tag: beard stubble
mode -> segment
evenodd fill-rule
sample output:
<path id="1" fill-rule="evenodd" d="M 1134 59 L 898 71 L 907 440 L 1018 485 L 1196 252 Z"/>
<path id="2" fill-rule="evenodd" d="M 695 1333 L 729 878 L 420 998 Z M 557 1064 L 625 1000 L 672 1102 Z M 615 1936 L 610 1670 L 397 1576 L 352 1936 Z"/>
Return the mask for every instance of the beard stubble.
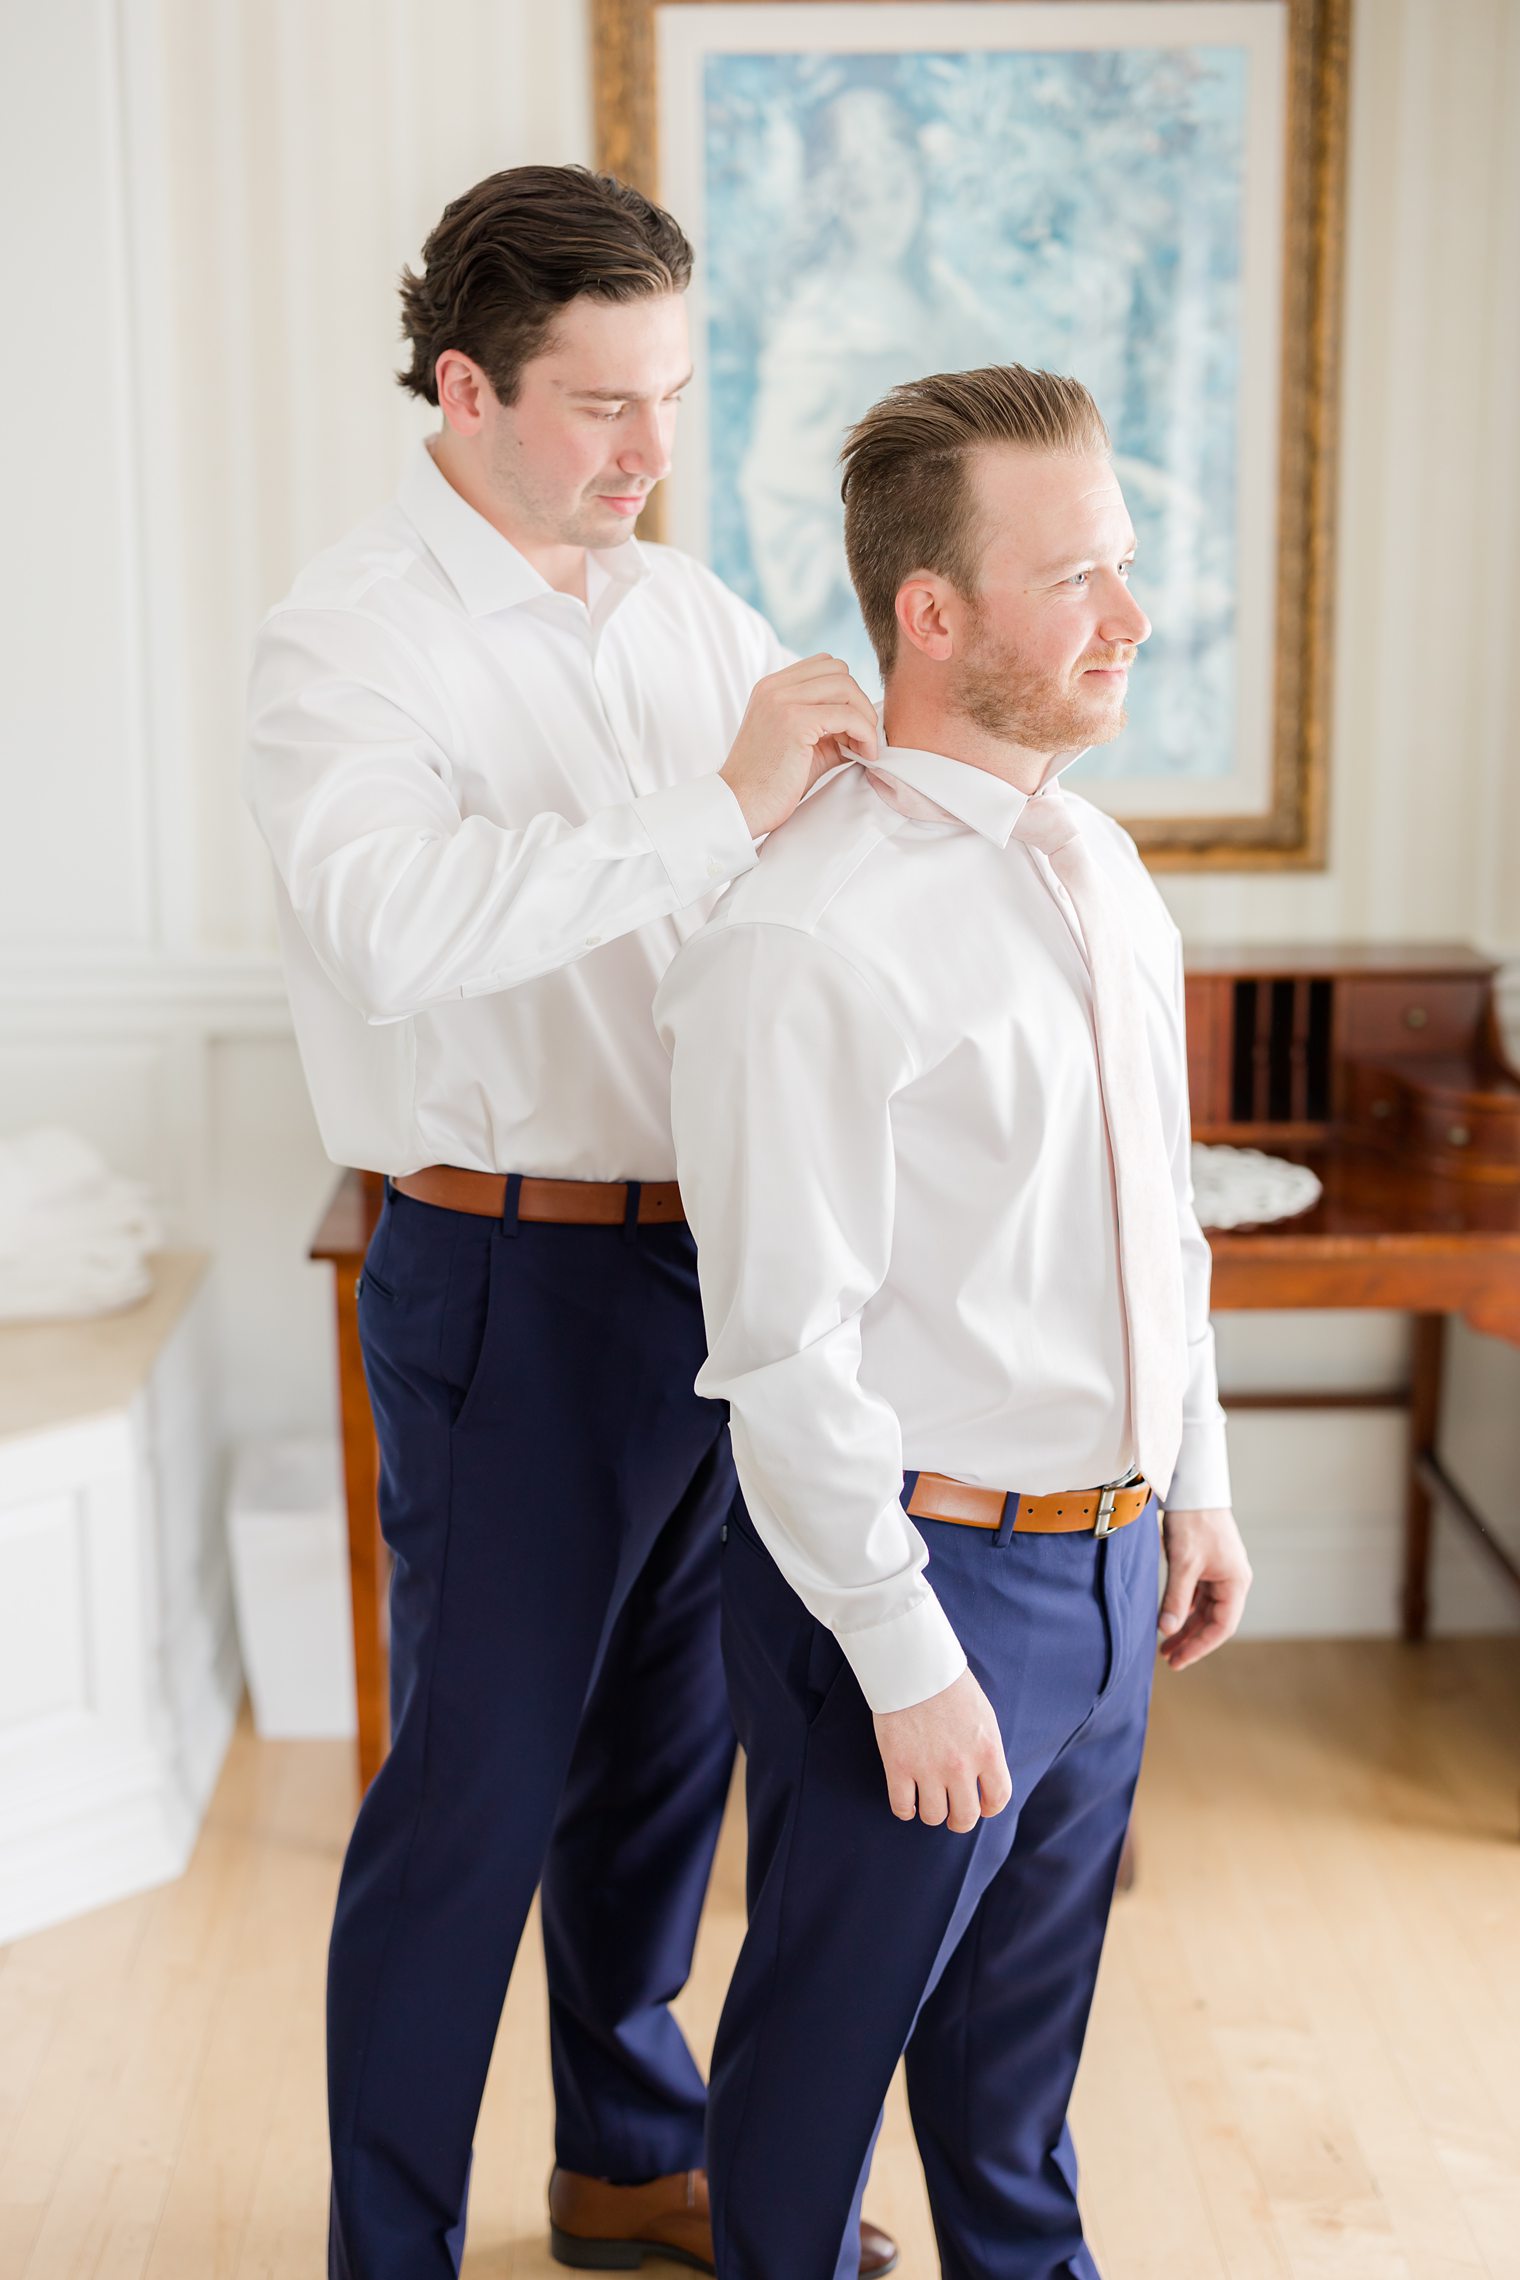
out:
<path id="1" fill-rule="evenodd" d="M 988 735 L 1030 751 L 1053 753 L 1111 742 L 1127 724 L 1126 707 L 1105 713 L 1083 696 L 1079 680 L 1065 682 L 1030 664 L 1013 642 L 993 637 L 979 616 L 975 646 L 959 668 L 950 696 L 954 710 Z"/>

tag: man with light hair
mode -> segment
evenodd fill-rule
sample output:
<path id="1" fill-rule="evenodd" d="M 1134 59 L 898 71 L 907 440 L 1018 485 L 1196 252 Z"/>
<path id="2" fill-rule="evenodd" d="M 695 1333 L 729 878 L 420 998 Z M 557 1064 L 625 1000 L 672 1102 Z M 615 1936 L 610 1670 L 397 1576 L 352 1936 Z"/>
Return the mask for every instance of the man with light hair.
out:
<path id="1" fill-rule="evenodd" d="M 1250 1575 L 1233 1517 L 1208 1311 L 1209 1254 L 1191 1204 L 1180 939 L 1126 832 L 1057 781 L 1069 757 L 1122 729 L 1128 674 L 1151 627 L 1128 585 L 1134 538 L 1096 405 L 1075 381 L 1004 365 L 898 387 L 859 421 L 844 449 L 847 554 L 886 686 L 878 765 L 841 772 L 806 803 L 673 963 L 655 1003 L 672 1066 L 681 1193 L 696 1237 L 710 1352 L 698 1388 L 728 1401 L 742 1496 L 727 1524 L 723 1610 L 730 1695 L 748 1763 L 750 1925 L 717 2036 L 707 2144 L 721 2280 L 841 2280 L 857 2271 L 853 2223 L 884 2096 L 902 2053 L 944 2270 L 954 2280 L 1092 2280 L 1066 2118 L 1141 1753 L 1157 1629 L 1159 1505 L 1167 1568 L 1160 1651 L 1180 1671 L 1235 1631 Z"/>

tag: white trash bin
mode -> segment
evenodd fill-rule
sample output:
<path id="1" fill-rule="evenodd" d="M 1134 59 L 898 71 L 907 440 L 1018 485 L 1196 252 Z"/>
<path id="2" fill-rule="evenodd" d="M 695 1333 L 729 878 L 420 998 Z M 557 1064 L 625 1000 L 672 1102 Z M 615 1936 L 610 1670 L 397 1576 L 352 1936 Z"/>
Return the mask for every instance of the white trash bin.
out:
<path id="1" fill-rule="evenodd" d="M 346 1517 L 339 1450 L 331 1440 L 303 1438 L 241 1445 L 234 1454 L 228 1504 L 228 1521 L 238 1633 L 257 1733 L 264 1738 L 348 1737 L 356 1730 Z"/>

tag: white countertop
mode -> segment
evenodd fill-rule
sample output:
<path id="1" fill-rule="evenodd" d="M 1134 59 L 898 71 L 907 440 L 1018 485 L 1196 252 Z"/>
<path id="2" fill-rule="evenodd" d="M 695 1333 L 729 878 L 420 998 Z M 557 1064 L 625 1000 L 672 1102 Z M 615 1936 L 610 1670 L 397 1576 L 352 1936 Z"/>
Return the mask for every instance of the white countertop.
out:
<path id="1" fill-rule="evenodd" d="M 81 1319 L 0 1324 L 0 1440 L 124 1409 L 147 1381 L 155 1362 L 204 1277 L 209 1258 L 202 1252 L 165 1251 L 152 1258 L 153 1288 L 147 1298 L 120 1312 Z"/>

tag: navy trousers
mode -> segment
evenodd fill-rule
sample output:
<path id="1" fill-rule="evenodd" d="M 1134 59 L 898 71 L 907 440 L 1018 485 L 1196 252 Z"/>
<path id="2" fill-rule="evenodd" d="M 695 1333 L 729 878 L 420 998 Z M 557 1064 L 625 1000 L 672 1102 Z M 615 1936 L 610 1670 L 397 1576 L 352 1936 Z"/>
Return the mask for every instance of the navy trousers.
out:
<path id="1" fill-rule="evenodd" d="M 1158 1553 L 1156 1506 L 1113 1536 L 996 1534 L 924 1519 L 931 1579 L 997 1716 L 1014 1786 L 1011 1805 L 967 1835 L 893 1817 L 870 1713 L 836 1642 L 789 1590 L 736 1500 L 724 1550 L 723 1623 L 731 1702 L 748 1766 L 750 1923 L 718 2031 L 709 2103 L 708 2151 L 720 2280 L 853 2280 L 859 2268 L 855 2220 L 884 2097 L 902 2053 L 945 2280 L 1097 2280 L 1078 2214 L 1075 2161 L 1066 2120 L 1143 1744 L 1154 1658 Z"/>
<path id="2" fill-rule="evenodd" d="M 391 1553 L 392 1748 L 360 1811 L 343 1869 L 329 1958 L 328 2005 L 332 2280 L 426 2280 L 458 2272 L 473 2129 L 511 1969 L 535 1889 L 541 1883 L 560 2164 L 622 2183 L 701 2165 L 705 2087 L 667 2004 L 686 1979 L 733 1760 L 719 1649 L 720 1530 L 735 1492 L 724 1410 L 690 1390 L 705 1353 L 693 1241 L 684 1226 L 589 1228 L 516 1224 L 514 1182 L 503 1222 L 444 1211 L 389 1193 L 361 1278 L 360 1328 L 381 1453 L 381 1521 Z"/>

